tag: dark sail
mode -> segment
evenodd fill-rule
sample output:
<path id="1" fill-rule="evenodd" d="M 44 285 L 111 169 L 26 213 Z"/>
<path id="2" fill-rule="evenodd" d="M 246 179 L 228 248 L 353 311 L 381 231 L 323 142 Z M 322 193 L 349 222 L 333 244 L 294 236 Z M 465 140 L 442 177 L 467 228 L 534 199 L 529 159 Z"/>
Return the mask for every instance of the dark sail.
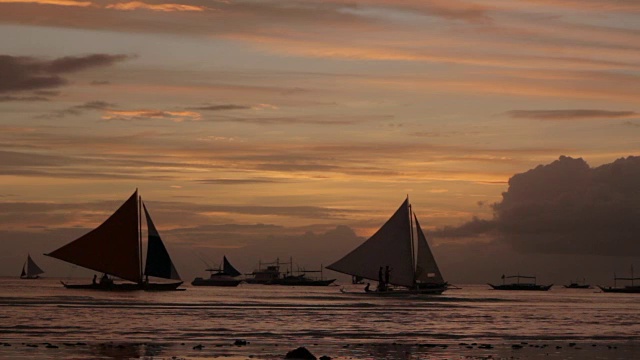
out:
<path id="1" fill-rule="evenodd" d="M 138 194 L 136 190 L 132 196 L 102 224 L 92 231 L 64 246 L 46 255 L 83 267 L 135 282 L 141 282 L 142 278 L 140 270 L 140 255 L 138 233 Z"/>
<path id="2" fill-rule="evenodd" d="M 28 253 L 28 255 L 27 260 L 25 266 L 26 264 L 26 275 L 29 276 L 34 277 L 32 276 L 37 276 L 44 273 L 44 272 L 32 259 Z M 24 273 L 24 268 L 23 271 Z"/>
<path id="3" fill-rule="evenodd" d="M 331 270 L 372 280 L 378 279 L 380 269 L 389 266 L 391 273 L 389 284 L 410 287 L 414 286 L 414 267 L 413 262 L 411 229 L 408 197 L 386 223 L 371 237 L 358 247 L 336 262 L 326 267 Z"/>
<path id="4" fill-rule="evenodd" d="M 146 264 L 144 274 L 148 276 L 152 276 L 167 279 L 181 280 L 177 272 L 154 224 L 145 206 L 143 205 L 147 222 L 148 234 L 148 242 Z"/>
<path id="5" fill-rule="evenodd" d="M 240 276 L 241 274 L 238 270 L 233 267 L 227 259 L 225 255 L 223 258 L 223 273 L 233 277 Z"/>

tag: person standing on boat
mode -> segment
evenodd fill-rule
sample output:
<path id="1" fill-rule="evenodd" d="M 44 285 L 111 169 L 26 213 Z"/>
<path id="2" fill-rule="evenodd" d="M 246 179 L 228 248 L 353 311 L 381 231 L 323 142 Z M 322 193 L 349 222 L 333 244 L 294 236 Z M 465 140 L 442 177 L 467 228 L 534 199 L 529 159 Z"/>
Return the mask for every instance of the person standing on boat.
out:
<path id="1" fill-rule="evenodd" d="M 380 266 L 378 276 L 378 286 L 377 290 L 380 291 L 385 291 L 386 289 L 386 288 L 383 275 L 383 268 L 384 267 Z"/>
<path id="2" fill-rule="evenodd" d="M 391 269 L 389 265 L 387 265 L 385 269 L 385 289 L 388 286 L 390 278 L 390 275 Z"/>
<path id="3" fill-rule="evenodd" d="M 93 285 L 96 285 L 97 283 L 97 274 L 94 274 L 92 282 Z"/>

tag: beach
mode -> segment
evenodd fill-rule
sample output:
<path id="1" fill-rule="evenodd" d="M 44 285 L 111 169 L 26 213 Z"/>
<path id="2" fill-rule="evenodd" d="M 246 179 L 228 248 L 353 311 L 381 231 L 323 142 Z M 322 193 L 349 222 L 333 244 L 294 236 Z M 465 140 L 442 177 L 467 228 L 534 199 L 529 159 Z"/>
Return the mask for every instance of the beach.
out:
<path id="1" fill-rule="evenodd" d="M 0 307 L 0 359 L 283 359 L 288 351 L 304 346 L 318 358 L 322 356 L 339 359 L 640 359 L 639 319 L 640 306 L 634 294 L 605 294 L 592 289 L 583 290 L 554 288 L 547 292 L 490 291 L 486 285 L 460 285 L 461 289 L 447 291 L 444 295 L 403 298 L 376 298 L 364 295 L 342 295 L 337 286 L 312 288 L 241 284 L 238 288 L 196 288 L 186 285 L 187 290 L 178 292 L 106 292 L 63 289 L 56 278 L 27 281 L 1 279 Z"/>

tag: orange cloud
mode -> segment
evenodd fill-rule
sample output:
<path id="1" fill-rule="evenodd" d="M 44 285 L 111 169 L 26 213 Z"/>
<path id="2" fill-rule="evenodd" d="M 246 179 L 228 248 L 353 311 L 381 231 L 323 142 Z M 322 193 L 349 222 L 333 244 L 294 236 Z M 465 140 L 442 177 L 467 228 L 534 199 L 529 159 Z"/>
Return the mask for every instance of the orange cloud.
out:
<path id="1" fill-rule="evenodd" d="M 102 117 L 103 120 L 118 120 L 127 121 L 153 119 L 166 119 L 177 122 L 200 120 L 201 116 L 200 113 L 191 111 L 173 111 L 151 110 L 109 110 Z"/>
<path id="2" fill-rule="evenodd" d="M 148 4 L 143 2 L 137 1 L 133 1 L 131 2 L 119 3 L 107 5 L 106 8 L 120 10 L 128 11 L 141 9 L 164 12 L 185 11 L 203 11 L 207 8 L 200 6 L 191 5 L 175 4 Z"/>
<path id="3" fill-rule="evenodd" d="M 89 1 L 84 1 L 62 0 L 0 0 L 0 3 L 28 3 L 48 5 L 69 6 L 86 7 L 94 5 Z"/>

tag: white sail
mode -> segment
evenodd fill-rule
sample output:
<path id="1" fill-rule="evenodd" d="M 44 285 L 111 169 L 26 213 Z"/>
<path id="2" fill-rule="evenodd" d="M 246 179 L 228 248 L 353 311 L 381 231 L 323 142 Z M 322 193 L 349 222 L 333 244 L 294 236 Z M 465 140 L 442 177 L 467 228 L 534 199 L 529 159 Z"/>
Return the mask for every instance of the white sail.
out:
<path id="1" fill-rule="evenodd" d="M 26 275 L 31 277 L 39 275 L 45 272 L 34 262 L 30 256 L 31 255 L 28 255 L 26 265 Z"/>
<path id="2" fill-rule="evenodd" d="M 371 237 L 358 247 L 338 261 L 326 267 L 335 271 L 372 280 L 378 281 L 380 268 L 384 270 L 387 265 L 391 268 L 389 283 L 395 285 L 409 287 L 414 286 L 414 275 L 410 217 L 408 198 L 387 222 Z"/>
<path id="3" fill-rule="evenodd" d="M 414 213 L 417 235 L 417 250 L 416 273 L 416 281 L 421 283 L 436 284 L 443 284 L 444 280 L 422 230 Z"/>

